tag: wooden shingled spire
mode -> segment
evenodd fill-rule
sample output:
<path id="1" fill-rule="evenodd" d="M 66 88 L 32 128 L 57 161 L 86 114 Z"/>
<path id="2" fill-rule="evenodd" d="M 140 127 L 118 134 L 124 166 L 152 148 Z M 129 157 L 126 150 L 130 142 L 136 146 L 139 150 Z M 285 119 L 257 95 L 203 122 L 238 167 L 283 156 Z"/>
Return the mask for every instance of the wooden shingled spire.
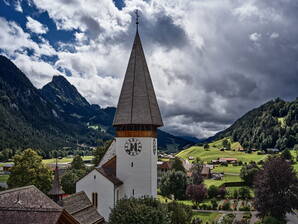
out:
<path id="1" fill-rule="evenodd" d="M 161 116 L 154 89 L 147 64 L 138 30 L 137 29 L 131 53 L 126 72 L 118 103 L 116 112 L 113 123 L 113 126 L 120 127 L 118 126 L 133 125 L 148 125 L 152 126 L 157 127 L 163 126 L 163 122 Z M 136 12 L 137 18 L 137 27 L 139 23 L 138 18 L 139 16 Z"/>

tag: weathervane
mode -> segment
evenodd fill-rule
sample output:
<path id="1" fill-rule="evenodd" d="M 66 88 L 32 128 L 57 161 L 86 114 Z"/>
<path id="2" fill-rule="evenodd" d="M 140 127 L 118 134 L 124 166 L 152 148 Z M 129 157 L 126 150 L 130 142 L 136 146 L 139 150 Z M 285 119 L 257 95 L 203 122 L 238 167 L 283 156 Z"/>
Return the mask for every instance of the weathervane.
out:
<path id="1" fill-rule="evenodd" d="M 138 32 L 139 18 L 140 17 L 138 13 L 138 9 L 135 10 L 136 18 L 136 28 Z"/>

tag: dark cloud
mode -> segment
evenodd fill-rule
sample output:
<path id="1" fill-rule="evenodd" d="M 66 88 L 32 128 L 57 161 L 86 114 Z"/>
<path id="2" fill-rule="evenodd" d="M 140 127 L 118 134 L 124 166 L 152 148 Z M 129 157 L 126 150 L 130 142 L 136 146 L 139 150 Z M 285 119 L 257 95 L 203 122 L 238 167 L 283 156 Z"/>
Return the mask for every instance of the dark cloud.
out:
<path id="1" fill-rule="evenodd" d="M 83 15 L 85 16 L 82 16 L 80 21 L 84 24 L 85 24 L 87 28 L 86 30 L 86 34 L 87 34 L 89 38 L 94 39 L 96 39 L 101 32 L 104 32 L 104 28 L 101 27 L 98 21 L 89 16 Z"/>
<path id="2" fill-rule="evenodd" d="M 83 8 L 79 0 L 59 0 L 63 5 L 63 14 L 60 4 L 51 4 L 44 0 L 33 0 L 38 7 L 48 11 L 53 20 L 63 29 L 77 29 L 79 37 L 73 45 L 73 51 L 64 52 L 63 44 L 56 54 L 59 58 L 57 65 L 67 68 L 74 74 L 73 79 L 82 93 L 93 103 L 115 106 L 125 71 L 136 28 L 134 10 L 140 8 L 140 23 L 139 30 L 147 60 L 165 122 L 165 129 L 175 134 L 207 137 L 227 127 L 248 111 L 275 97 L 280 97 L 290 101 L 298 96 L 298 29 L 296 29 L 298 18 L 298 0 L 279 1 L 275 0 L 259 0 L 235 1 L 231 0 L 197 1 L 186 0 L 182 3 L 175 0 L 145 1 L 129 0 L 119 11 L 110 0 L 102 0 L 101 5 L 105 10 L 92 10 L 98 6 L 98 0 L 85 1 Z M 7 41 L 4 51 L 13 51 L 10 38 L 2 38 Z M 37 80 L 40 71 L 33 72 Z M 23 47 L 16 39 L 15 43 Z"/>

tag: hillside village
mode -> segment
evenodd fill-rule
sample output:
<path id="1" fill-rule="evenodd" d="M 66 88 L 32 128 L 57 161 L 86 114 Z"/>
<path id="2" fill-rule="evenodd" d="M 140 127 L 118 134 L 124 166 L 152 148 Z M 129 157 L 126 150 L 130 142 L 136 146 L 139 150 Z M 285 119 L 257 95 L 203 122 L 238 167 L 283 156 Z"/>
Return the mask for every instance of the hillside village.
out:
<path id="1" fill-rule="evenodd" d="M 255 162 L 260 168 L 268 156 L 273 155 L 280 154 L 280 151 L 269 149 L 265 151 L 255 150 L 250 151 L 243 149 L 239 143 L 234 143 L 228 138 L 224 138 L 210 143 L 200 144 L 197 146 L 193 146 L 178 153 L 173 153 L 169 154 L 159 151 L 157 165 L 157 182 L 159 187 L 161 184 L 161 180 L 165 174 L 171 171 L 182 169 L 188 178 L 192 178 L 197 159 L 201 159 L 200 163 L 202 164 L 200 174 L 203 178 L 203 182 L 208 192 L 212 190 L 224 191 L 224 195 L 218 197 L 215 201 L 207 197 L 198 203 L 191 200 L 181 200 L 179 202 L 197 209 L 196 218 L 202 218 L 205 222 L 224 219 L 247 220 L 251 222 L 258 220 L 257 213 L 253 205 L 254 191 L 252 187 L 247 185 L 241 177 L 243 167 Z M 71 159 L 61 158 L 58 160 L 57 167 L 59 171 L 59 177 L 60 181 L 65 172 L 72 167 Z M 12 162 L 1 163 L 2 181 L 5 181 L 10 173 L 10 168 L 14 166 Z M 174 199 L 170 196 L 163 196 L 159 190 L 158 199 L 165 203 L 169 203 Z M 92 163 L 92 156 L 87 157 L 83 157 L 84 161 L 84 165 L 88 169 L 94 166 Z M 297 156 L 295 152 L 291 150 L 291 162 L 296 170 L 298 169 L 298 163 L 295 159 Z M 54 174 L 56 166 L 55 160 L 44 161 Z M 64 200 L 68 200 L 69 196 L 64 191 L 61 197 Z M 95 209 L 95 213 L 99 220 L 104 219 Z M 203 213 L 199 210 L 210 211 L 209 213 Z M 97 203 L 93 201 L 89 201 L 90 204 Z M 2 186 L 6 187 L 7 185 L 2 182 Z M 61 161 L 70 161 L 68 162 L 59 162 Z M 89 200 L 87 197 L 83 200 Z M 73 197 L 76 202 L 75 195 Z"/>

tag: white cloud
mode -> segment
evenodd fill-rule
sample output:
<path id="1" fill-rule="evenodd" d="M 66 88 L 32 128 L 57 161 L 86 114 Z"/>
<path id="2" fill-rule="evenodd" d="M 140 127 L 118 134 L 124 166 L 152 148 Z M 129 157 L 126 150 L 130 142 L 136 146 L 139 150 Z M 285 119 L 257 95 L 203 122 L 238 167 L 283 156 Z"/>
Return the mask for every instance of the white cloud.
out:
<path id="1" fill-rule="evenodd" d="M 254 32 L 256 33 L 253 33 L 249 35 L 249 39 L 254 42 L 256 42 L 261 39 L 262 35 L 263 34 L 258 33 Z"/>
<path id="2" fill-rule="evenodd" d="M 21 2 L 20 1 L 16 1 L 15 4 L 15 10 L 19 12 L 23 12 L 22 5 L 21 7 Z"/>
<path id="3" fill-rule="evenodd" d="M 40 21 L 35 20 L 29 16 L 25 17 L 27 18 L 26 28 L 30 30 L 32 32 L 39 34 L 44 34 L 48 32 L 48 28 L 44 25 L 39 22 Z"/>
<path id="4" fill-rule="evenodd" d="M 32 0 L 40 10 L 47 11 L 59 29 L 76 30 L 74 43 L 60 43 L 60 48 L 56 51 L 45 39 L 40 45 L 32 41 L 29 34 L 24 32 L 17 24 L 0 19 L 0 27 L 5 31 L 0 33 L 0 47 L 9 55 L 13 55 L 18 66 L 25 70 L 35 85 L 40 86 L 60 70 L 70 71 L 73 76 L 68 78 L 90 102 L 106 106 L 116 106 L 129 56 L 135 31 L 133 12 L 136 8 L 140 9 L 140 32 L 145 53 L 167 130 L 176 133 L 193 135 L 199 137 L 207 137 L 224 128 L 250 109 L 276 96 L 291 98 L 297 94 L 297 69 L 296 64 L 298 31 L 294 29 L 298 18 L 295 9 L 291 10 L 294 0 L 289 0 L 286 4 L 280 5 L 276 2 L 269 3 L 264 0 L 233 1 L 229 0 L 200 1 L 183 0 L 151 0 L 147 1 L 135 0 L 125 0 L 126 7 L 119 11 L 110 0 L 96 0 L 82 1 L 74 0 L 62 1 Z M 42 55 L 55 55 L 59 58 L 53 66 L 41 60 Z M 27 48 L 34 50 L 34 55 L 30 57 L 23 56 Z M 277 41 L 264 41 L 266 36 Z M 280 47 L 281 41 L 286 44 Z"/>

